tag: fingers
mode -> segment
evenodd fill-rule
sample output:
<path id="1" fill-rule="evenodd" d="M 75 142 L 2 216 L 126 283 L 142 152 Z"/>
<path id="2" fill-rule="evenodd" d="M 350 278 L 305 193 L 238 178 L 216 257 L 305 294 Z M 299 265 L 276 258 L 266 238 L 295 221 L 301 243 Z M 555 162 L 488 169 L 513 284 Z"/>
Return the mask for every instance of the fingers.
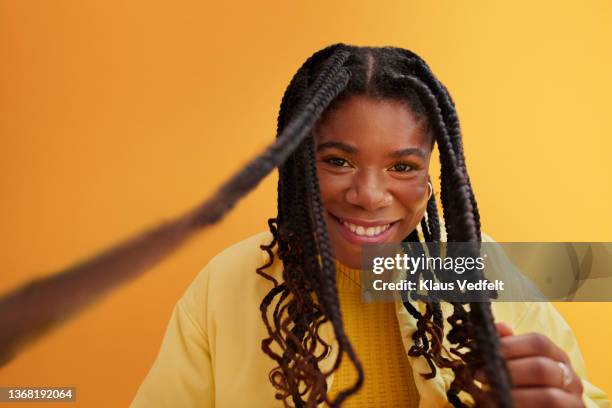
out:
<path id="1" fill-rule="evenodd" d="M 502 356 L 506 361 L 509 373 L 515 390 L 526 389 L 544 390 L 550 388 L 555 388 L 564 393 L 580 397 L 583 390 L 581 379 L 572 368 L 568 355 L 547 337 L 538 333 L 533 333 L 518 335 L 513 335 L 510 327 L 500 322 L 497 327 L 500 338 L 500 349 Z M 483 370 L 479 370 L 476 374 L 476 380 L 487 383 Z M 566 386 L 565 380 L 569 372 L 571 376 L 571 382 Z M 565 367 L 560 366 L 561 362 Z"/>
<path id="2" fill-rule="evenodd" d="M 528 357 L 511 360 L 507 362 L 508 368 L 514 387 L 552 387 L 580 395 L 582 394 L 582 382 L 572 370 L 572 381 L 566 388 L 564 384 L 565 375 L 562 367 L 559 366 L 559 362 L 546 357 L 537 356 L 539 357 Z"/>
<path id="3" fill-rule="evenodd" d="M 509 360 L 526 357 L 539 356 L 547 357 L 553 360 L 560 361 L 571 366 L 569 359 L 566 353 L 552 342 L 548 337 L 538 333 L 529 333 L 520 335 L 504 337 L 500 339 L 501 353 L 504 359 Z"/>
<path id="4" fill-rule="evenodd" d="M 514 334 L 510 326 L 504 322 L 500 322 L 496 324 L 496 326 L 497 330 L 500 337 L 512 336 Z"/>
<path id="5" fill-rule="evenodd" d="M 563 391 L 557 388 L 519 388 L 511 391 L 511 396 L 514 406 L 524 408 L 536 407 L 538 408 L 542 407 L 553 408 L 561 407 L 568 408 L 583 408 L 584 406 L 580 397 Z M 491 394 L 485 396 L 477 402 L 477 407 L 494 407 Z"/>

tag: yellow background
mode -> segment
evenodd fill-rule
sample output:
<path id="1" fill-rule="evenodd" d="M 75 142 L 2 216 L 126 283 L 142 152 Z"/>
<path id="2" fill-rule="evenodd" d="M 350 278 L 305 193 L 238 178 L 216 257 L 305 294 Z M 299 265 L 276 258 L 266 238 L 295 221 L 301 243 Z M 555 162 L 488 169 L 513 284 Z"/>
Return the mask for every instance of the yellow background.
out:
<path id="1" fill-rule="evenodd" d="M 612 186 L 610 99 L 612 92 L 612 4 L 608 1 L 569 2 L 546 1 L 490 2 L 341 1 L 280 1 L 224 2 L 180 1 L 166 2 L 2 0 L 0 4 L 0 222 L 1 292 L 65 266 L 155 222 L 179 213 L 209 195 L 218 184 L 273 139 L 278 105 L 291 75 L 312 52 L 333 42 L 402 46 L 416 51 L 426 59 L 454 97 L 463 126 L 468 166 L 482 213 L 484 230 L 499 241 L 612 241 Z M 143 277 L 121 288 L 36 344 L 0 371 L 0 386 L 77 386 L 77 407 L 127 406 L 155 357 L 173 305 L 202 266 L 222 248 L 266 227 L 265 220 L 275 212 L 275 178 L 271 176 L 220 224 L 204 232 L 177 253 Z M 610 340 L 612 304 L 564 304 L 558 306 L 579 338 L 592 382 L 612 393 Z"/>

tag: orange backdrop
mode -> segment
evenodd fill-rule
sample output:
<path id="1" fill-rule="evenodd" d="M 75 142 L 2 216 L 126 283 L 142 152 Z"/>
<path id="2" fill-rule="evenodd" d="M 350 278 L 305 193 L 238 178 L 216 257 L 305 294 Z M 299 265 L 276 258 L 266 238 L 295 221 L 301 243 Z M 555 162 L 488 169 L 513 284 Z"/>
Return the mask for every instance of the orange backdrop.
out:
<path id="1" fill-rule="evenodd" d="M 334 42 L 407 47 L 422 55 L 452 92 L 463 124 L 468 165 L 481 209 L 484 230 L 499 241 L 612 241 L 611 124 L 608 118 L 612 91 L 612 3 L 603 0 L 569 4 L 554 1 L 482 2 L 350 1 L 284 1 L 232 2 L 70 1 L 0 1 L 0 242 L 1 268 L 0 293 L 74 262 L 144 227 L 182 211 L 210 194 L 218 184 L 273 139 L 278 105 L 291 75 L 313 51 Z M 213 255 L 233 242 L 266 228 L 265 220 L 275 212 L 275 177 L 270 177 L 221 223 L 199 235 L 178 253 L 141 278 L 121 288 L 33 346 L 0 371 L 0 386 L 77 386 L 77 407 L 127 406 L 155 357 L 172 307 L 194 276 Z M 612 304 L 558 304 L 580 341 L 592 382 L 612 393 L 612 354 L 606 346 L 612 334 Z"/>

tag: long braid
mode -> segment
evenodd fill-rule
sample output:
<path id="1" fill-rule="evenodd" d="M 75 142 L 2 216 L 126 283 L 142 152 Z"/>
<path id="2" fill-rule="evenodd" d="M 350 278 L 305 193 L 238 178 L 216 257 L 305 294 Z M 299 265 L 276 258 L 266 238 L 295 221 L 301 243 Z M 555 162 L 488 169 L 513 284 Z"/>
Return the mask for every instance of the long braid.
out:
<path id="1" fill-rule="evenodd" d="M 268 334 L 261 344 L 262 350 L 279 365 L 270 372 L 270 380 L 277 392 L 276 397 L 287 406 L 290 399 L 296 407 L 312 407 L 322 402 L 338 407 L 362 386 L 364 379 L 363 368 L 344 330 L 338 297 L 333 253 L 327 232 L 316 172 L 311 131 L 325 111 L 354 94 L 399 100 L 407 103 L 418 118 L 423 113 L 434 128 L 441 159 L 441 202 L 448 241 L 475 243 L 479 247 L 481 240 L 481 224 L 477 204 L 466 167 L 459 122 L 453 101 L 445 87 L 438 81 L 422 59 L 410 51 L 393 48 L 352 47 L 336 44 L 314 54 L 300 68 L 285 91 L 278 116 L 277 140 L 232 177 L 208 200 L 180 218 L 145 233 L 60 276 L 64 284 L 91 284 L 94 280 L 81 280 L 98 270 L 124 271 L 133 274 L 173 249 L 196 229 L 217 222 L 273 169 L 279 166 L 278 215 L 267 222 L 273 238 L 269 244 L 260 246 L 269 259 L 255 271 L 273 285 L 260 304 L 261 317 Z M 445 336 L 455 347 L 450 349 L 451 356 L 442 356 L 443 325 L 439 299 L 435 293 L 424 302 L 424 313 L 419 312 L 408 300 L 403 305 L 418 322 L 409 355 L 425 357 L 432 371 L 425 378 L 433 378 L 437 367 L 449 367 L 456 375 L 447 394 L 452 405 L 463 406 L 458 394 L 463 390 L 477 397 L 482 390 L 475 385 L 473 375 L 476 369 L 484 367 L 495 400 L 502 408 L 511 406 L 509 377 L 501 357 L 488 294 L 483 295 L 482 302 L 470 302 L 468 311 L 461 302 L 452 302 L 453 313 L 447 318 L 452 328 Z M 345 352 L 358 372 L 357 381 L 331 402 L 327 393 L 326 378 L 338 369 Z M 331 371 L 323 373 L 319 365 L 331 347 L 322 338 L 318 330 L 327 322 L 331 323 L 340 349 Z M 427 218 L 420 222 L 425 241 L 440 242 L 440 223 L 434 196 L 427 202 Z M 283 264 L 282 283 L 264 271 L 274 264 L 274 247 Z M 404 241 L 420 243 L 416 227 Z M 14 337 L 0 340 L 10 346 L 16 341 Z M 433 270 L 437 278 L 444 279 L 442 272 Z M 319 346 L 323 346 L 322 354 L 315 355 Z M 129 263 L 135 251 L 138 256 Z M 483 277 L 475 272 L 474 278 Z"/>
<path id="2" fill-rule="evenodd" d="M 466 200 L 465 193 L 472 207 L 473 220 L 479 241 L 481 236 L 480 216 L 465 164 L 460 127 L 454 104 L 447 90 L 440 82 L 435 79 L 425 64 L 419 63 L 435 90 L 440 101 L 441 111 L 447 125 L 449 136 L 454 146 L 458 161 L 466 177 L 466 188 L 459 193 L 464 195 L 461 199 Z M 474 330 L 474 335 L 481 355 L 492 356 L 499 355 L 499 347 L 497 333 L 493 323 L 490 302 L 472 302 L 470 306 L 470 314 L 473 324 L 482 330 Z M 502 358 L 494 358 L 486 360 L 485 369 L 491 382 L 492 389 L 500 393 L 508 393 L 511 387 L 510 380 Z M 504 401 L 499 394 L 497 397 L 501 405 L 511 406 L 510 401 Z"/>
<path id="3" fill-rule="evenodd" d="M 305 146 L 303 150 L 303 163 L 305 167 L 305 182 L 308 200 L 308 206 L 312 223 L 315 229 L 314 236 L 309 234 L 317 248 L 317 252 L 311 255 L 310 266 L 318 271 L 321 284 L 316 286 L 316 292 L 333 326 L 340 349 L 336 362 L 335 367 L 340 364 L 343 352 L 346 352 L 358 371 L 358 379 L 353 387 L 340 393 L 334 402 L 326 401 L 333 406 L 339 406 L 345 398 L 359 389 L 363 381 L 363 370 L 344 331 L 341 317 L 335 278 L 336 274 L 330 245 L 324 218 L 324 213 L 319 190 L 313 148 L 313 140 L 311 138 L 304 141 Z M 330 79 L 330 75 L 319 75 L 311 87 L 315 88 Z M 323 67 L 334 66 L 338 57 L 333 56 L 323 63 Z M 315 259 L 316 253 L 321 255 L 320 261 Z"/>
<path id="4" fill-rule="evenodd" d="M 260 181 L 276 167 L 280 166 L 310 132 L 315 123 L 332 100 L 345 88 L 349 78 L 349 73 L 343 70 L 338 70 L 331 81 L 322 84 L 320 88 L 316 90 L 312 99 L 305 104 L 301 110 L 287 125 L 279 135 L 274 143 L 255 159 L 246 165 L 243 169 L 220 188 L 215 195 L 202 206 L 196 210 L 191 221 L 194 226 L 200 226 L 215 223 L 234 206 L 237 201 L 258 185 Z"/>
<path id="5" fill-rule="evenodd" d="M 454 181 L 442 184 L 442 195 L 454 196 L 452 202 L 456 203 L 456 210 L 459 216 L 455 219 L 462 224 L 452 226 L 453 235 L 449 234 L 448 241 L 467 242 L 476 242 L 480 241 L 479 231 L 477 231 L 470 191 L 464 165 L 461 172 L 457 170 L 458 165 L 465 162 L 457 156 L 462 152 L 457 147 L 453 148 L 451 139 L 443 125 L 441 110 L 434 105 L 435 97 L 426 86 L 422 86 L 416 78 L 408 76 L 404 78 L 412 87 L 421 91 L 424 96 L 424 100 L 431 105 L 434 117 L 439 119 L 433 123 L 438 123 L 440 153 L 442 164 L 448 163 L 450 168 L 455 167 L 455 171 L 451 173 L 454 177 Z M 480 356 L 480 359 L 474 359 L 472 370 L 483 365 L 493 388 L 497 392 L 496 399 L 501 406 L 511 406 L 511 401 L 509 395 L 511 384 L 504 362 L 500 355 L 498 340 L 490 308 L 490 302 L 483 301 L 470 303 L 469 322 L 464 329 L 469 332 L 463 340 L 474 337 L 475 343 L 470 356 Z M 478 273 L 473 273 L 474 279 L 479 279 L 483 276 Z M 454 187 L 449 192 L 448 186 Z M 479 330 L 472 329 L 475 325 Z M 464 340 L 464 347 L 468 345 Z M 457 378 L 457 383 L 462 380 Z M 484 360 L 481 356 L 487 356 Z"/>
<path id="6" fill-rule="evenodd" d="M 314 143 L 312 139 L 306 141 L 306 156 L 310 164 L 305 176 L 312 208 L 311 213 L 316 230 L 316 239 L 321 255 L 321 278 L 323 283 L 318 294 L 324 303 L 326 311 L 333 325 L 340 348 L 337 362 L 339 366 L 342 356 L 342 351 L 346 352 L 357 370 L 358 377 L 354 385 L 348 389 L 340 392 L 335 401 L 329 403 L 333 407 L 338 406 L 349 396 L 357 391 L 362 385 L 364 377 L 363 369 L 349 340 L 344 331 L 341 315 L 336 282 L 336 272 L 333 257 L 325 223 L 323 206 L 321 200 L 316 171 L 316 163 L 314 159 Z"/>
<path id="7" fill-rule="evenodd" d="M 440 227 L 438 214 L 436 201 L 435 200 L 435 196 L 432 196 L 428 202 L 427 211 L 427 221 L 431 237 L 431 241 L 436 243 L 440 242 L 441 236 Z"/>
<path id="8" fill-rule="evenodd" d="M 463 169 L 463 175 L 456 171 L 451 174 L 456 178 L 451 182 L 442 183 L 442 197 L 449 191 L 449 186 L 455 187 L 450 192 L 458 197 L 452 202 L 464 205 L 454 207 L 459 215 L 458 220 L 464 224 L 458 227 L 457 231 L 468 232 L 462 236 L 456 236 L 454 224 L 450 229 L 449 241 L 480 241 L 480 223 L 473 193 L 469 184 L 461 147 L 456 144 L 460 140 L 456 115 L 452 115 L 450 119 L 456 122 L 452 128 L 457 135 L 452 137 L 440 126 L 441 139 L 439 143 L 442 163 L 449 161 L 451 167 Z M 499 354 L 499 346 L 490 308 L 490 302 L 475 302 L 470 304 L 471 323 L 482 330 L 470 330 L 471 334 L 465 337 L 475 337 L 475 345 L 478 349 L 471 352 L 475 354 L 491 357 L 480 361 L 478 365 L 483 365 L 488 376 L 492 387 L 498 394 L 497 399 L 501 406 L 511 406 L 509 395 L 511 384 L 503 361 Z M 435 96 L 424 86 L 420 86 L 417 79 L 406 77 L 405 79 L 424 94 L 426 100 L 435 100 Z M 443 122 L 441 109 L 434 107 L 434 117 L 438 118 L 438 123 Z"/>
<path id="9" fill-rule="evenodd" d="M 308 213 L 303 213 L 304 206 L 296 202 L 304 197 L 318 197 L 318 181 L 312 171 L 314 162 L 312 153 L 304 155 L 304 150 L 301 146 L 281 169 L 279 180 L 279 192 L 284 195 L 279 198 L 279 214 L 283 222 L 279 227 L 279 253 L 284 265 L 283 279 L 292 283 L 286 287 L 293 296 L 284 298 L 291 304 L 295 304 L 295 313 L 291 313 L 289 306 L 279 308 L 278 316 L 285 310 L 290 311 L 289 316 L 282 321 L 276 320 L 276 330 L 268 328 L 270 336 L 266 341 L 285 342 L 278 334 L 278 330 L 285 332 L 290 323 L 294 324 L 291 334 L 285 333 L 290 340 L 284 348 L 283 356 L 274 355 L 268 347 L 265 351 L 279 363 L 280 371 L 275 371 L 275 387 L 281 391 L 276 397 L 284 400 L 290 396 L 296 406 L 311 405 L 326 398 L 325 379 L 316 363 L 321 359 L 306 359 L 290 363 L 303 357 L 306 350 L 300 346 L 305 334 L 312 326 L 320 327 L 322 313 L 311 315 L 319 318 L 307 320 L 299 317 L 297 312 L 303 313 L 308 302 L 304 303 L 307 291 L 315 290 L 324 309 L 326 318 L 331 321 L 341 348 L 359 365 L 355 354 L 343 331 L 335 285 L 335 270 L 325 224 L 321 224 L 322 210 L 320 199 L 310 203 Z M 338 81 L 337 76 L 344 71 L 340 68 L 348 56 L 339 45 L 314 55 L 301 68 L 286 92 L 279 116 L 279 132 L 284 132 L 283 127 L 287 114 L 305 105 L 303 100 Z M 333 51 L 337 51 L 324 60 L 324 70 L 312 84 L 308 83 L 308 72 L 311 65 Z M 309 180 L 305 186 L 298 179 L 304 172 Z M 308 338 L 314 341 L 320 338 L 317 333 L 310 333 Z M 265 299 L 261 309 L 267 309 L 271 299 Z M 305 374 L 301 376 L 293 372 L 299 366 Z M 305 403 L 301 398 L 307 391 L 311 391 Z M 319 268 L 317 256 L 320 252 L 323 259 Z M 304 390 L 299 386 L 299 381 L 306 381 Z M 304 361 L 312 363 L 309 367 Z"/>
<path id="10" fill-rule="evenodd" d="M 480 237 L 481 230 L 480 217 L 475 198 L 466 168 L 464 156 L 460 125 L 454 103 L 447 89 L 433 74 L 427 65 L 421 58 L 406 50 L 399 51 L 407 56 L 407 62 L 408 66 L 414 67 L 419 75 L 436 96 L 441 108 L 441 112 L 453 145 L 460 166 L 464 172 L 467 179 L 470 192 L 470 202 L 473 208 L 473 212 L 478 236 Z"/>

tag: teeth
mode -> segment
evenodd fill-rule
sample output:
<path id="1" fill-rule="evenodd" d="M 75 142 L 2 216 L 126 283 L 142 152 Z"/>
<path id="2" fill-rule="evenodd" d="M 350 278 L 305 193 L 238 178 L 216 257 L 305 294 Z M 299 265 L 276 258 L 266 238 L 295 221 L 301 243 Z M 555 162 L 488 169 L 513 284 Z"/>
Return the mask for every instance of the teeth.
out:
<path id="1" fill-rule="evenodd" d="M 351 231 L 357 235 L 362 236 L 366 236 L 371 237 L 379 235 L 385 231 L 390 227 L 390 224 L 380 226 L 370 227 L 365 227 L 349 223 L 345 221 L 342 221 L 343 225 Z"/>

